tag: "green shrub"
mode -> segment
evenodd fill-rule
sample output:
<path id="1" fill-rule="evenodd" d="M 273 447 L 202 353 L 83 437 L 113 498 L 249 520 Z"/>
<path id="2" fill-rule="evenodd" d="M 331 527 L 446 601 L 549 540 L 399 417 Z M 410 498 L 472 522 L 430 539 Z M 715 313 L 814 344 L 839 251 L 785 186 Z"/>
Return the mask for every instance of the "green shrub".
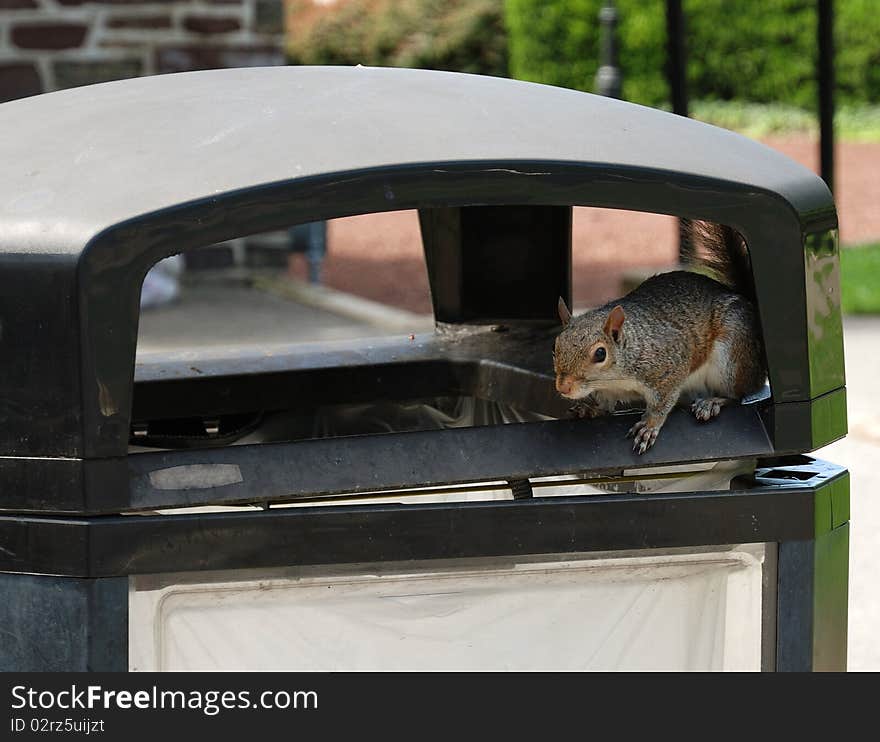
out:
<path id="1" fill-rule="evenodd" d="M 835 3 L 836 75 L 838 95 L 842 101 L 850 103 L 880 103 L 880 13 L 876 0 L 839 0 Z"/>
<path id="2" fill-rule="evenodd" d="M 593 90 L 595 74 L 598 68 L 600 31 L 598 21 L 602 0 L 506 0 L 505 6 L 509 38 L 511 75 L 516 78 L 584 90 Z M 621 21 L 618 30 L 620 57 L 620 65 L 624 71 L 623 98 L 657 106 L 668 98 L 664 75 L 665 53 L 665 19 L 663 2 L 639 0 L 618 0 L 617 5 Z"/>
<path id="3" fill-rule="evenodd" d="M 420 67 L 512 77 L 592 91 L 599 60 L 599 12 L 604 0 L 349 0 L 320 8 L 308 0 L 287 0 L 292 9 L 289 59 L 295 64 L 355 64 Z M 687 27 L 689 93 L 692 100 L 780 103 L 801 108 L 815 108 L 816 18 L 815 0 L 765 0 L 761 3 L 738 0 L 683 0 Z M 666 79 L 665 0 L 616 0 L 621 19 L 618 34 L 624 99 L 660 107 L 670 99 Z M 880 103 L 880 17 L 877 0 L 839 0 L 835 5 L 837 100 L 841 105 Z"/>
<path id="4" fill-rule="evenodd" d="M 683 0 L 687 31 L 689 96 L 693 99 L 780 102 L 803 108 L 816 106 L 816 0 L 765 0 L 760 3 L 741 0 Z M 509 35 L 511 72 L 514 77 L 591 91 L 598 64 L 599 27 L 598 14 L 603 0 L 504 0 Z M 621 19 L 618 34 L 625 99 L 656 106 L 669 100 L 668 88 L 664 74 L 666 55 L 665 0 L 616 0 Z M 880 18 L 876 0 L 841 0 L 835 6 L 836 71 L 839 103 L 880 103 Z"/>
<path id="5" fill-rule="evenodd" d="M 880 313 L 880 244 L 875 244 L 841 250 L 841 288 L 842 310 L 847 313 Z"/>
<path id="6" fill-rule="evenodd" d="M 720 0 L 685 0 L 688 26 L 688 81 L 694 98 L 729 100 L 735 99 L 759 102 L 783 102 L 802 107 L 814 106 L 816 98 L 816 0 L 766 0 L 761 3 L 749 3 L 747 13 L 743 4 Z"/>
<path id="7" fill-rule="evenodd" d="M 349 2 L 334 6 L 301 29 L 292 33 L 288 47 L 288 60 L 294 64 L 355 64 L 427 68 L 503 76 L 508 74 L 506 34 L 501 0 L 349 0 Z"/>

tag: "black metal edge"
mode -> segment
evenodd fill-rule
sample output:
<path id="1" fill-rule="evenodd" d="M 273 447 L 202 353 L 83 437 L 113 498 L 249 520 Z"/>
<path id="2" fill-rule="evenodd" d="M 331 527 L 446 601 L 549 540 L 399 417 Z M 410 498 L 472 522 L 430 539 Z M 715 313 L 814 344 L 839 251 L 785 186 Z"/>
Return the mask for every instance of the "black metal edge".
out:
<path id="1" fill-rule="evenodd" d="M 98 579 L 91 581 L 89 596 L 89 605 L 91 609 L 88 651 L 88 672 L 100 671 L 127 672 L 129 668 L 129 623 L 130 589 L 128 576 Z"/>
<path id="2" fill-rule="evenodd" d="M 209 376 L 171 381 L 159 381 L 136 385 L 132 416 L 133 422 L 287 410 L 304 414 L 324 405 L 357 404 L 381 400 L 410 400 L 449 396 L 479 396 L 476 386 L 479 364 L 436 360 L 358 365 L 268 373 L 259 375 Z M 542 411 L 528 405 L 530 400 L 523 394 L 503 401 L 519 405 L 525 410 Z M 542 380 L 555 396 L 550 376 L 542 376 Z M 531 373 L 522 369 L 519 375 L 523 383 Z M 557 412 L 565 412 L 562 404 Z"/>
<path id="3" fill-rule="evenodd" d="M 139 352 L 136 360 L 134 381 L 136 389 L 154 384 L 171 384 L 215 378 L 249 378 L 339 368 L 399 365 L 416 366 L 420 364 L 451 363 L 473 359 L 471 354 L 452 353 L 462 342 L 451 346 L 442 333 L 432 332 L 409 336 L 402 332 L 398 335 L 273 345 L 269 353 L 261 346 L 250 344 L 228 344 L 222 348 L 205 348 Z M 465 336 L 486 335 L 486 327 L 460 327 L 457 334 Z M 495 347 L 485 349 L 491 356 L 502 349 Z M 532 345 L 539 340 L 535 333 L 529 333 Z M 524 342 L 517 342 L 518 351 Z"/>
<path id="4" fill-rule="evenodd" d="M 817 536 L 814 540 L 794 540 L 780 543 L 778 549 L 777 624 L 776 671 L 845 671 L 847 663 L 848 574 L 849 570 L 849 523 Z"/>
<path id="5" fill-rule="evenodd" d="M 850 483 L 849 472 L 822 462 L 815 462 L 823 481 L 814 491 L 814 536 L 808 539 L 796 539 L 779 543 L 777 551 L 776 621 L 776 669 L 782 671 L 845 670 L 847 661 L 847 637 L 849 550 L 849 505 Z M 782 462 L 780 466 L 762 470 L 760 474 L 773 475 L 775 469 L 783 476 L 787 473 L 805 476 L 813 472 L 809 463 Z"/>
<path id="6" fill-rule="evenodd" d="M 628 167 L 597 167 L 588 163 L 432 163 L 274 184 L 179 206 L 111 227 L 91 241 L 78 266 L 83 341 L 82 396 L 84 431 L 91 431 L 81 442 L 85 457 L 121 455 L 129 424 L 138 312 L 137 298 L 143 275 L 155 260 L 183 249 L 294 223 L 344 215 L 437 205 L 500 204 L 590 205 L 666 213 L 721 222 L 740 230 L 751 246 L 772 386 L 781 402 L 809 399 L 811 387 L 806 331 L 806 303 L 801 280 L 780 283 L 774 278 L 780 274 L 804 277 L 803 238 L 805 230 L 836 225 L 833 206 L 799 215 L 781 195 L 683 175 Z M 786 307 L 786 314 L 763 311 L 764 298 L 771 296 Z M 803 333 L 792 333 L 792 316 L 803 320 Z M 386 198 L 389 186 L 397 196 L 392 203 Z M 783 244 L 787 249 L 768 249 Z"/>
<path id="7" fill-rule="evenodd" d="M 848 522 L 819 537 L 815 542 L 813 594 L 813 669 L 817 671 L 844 671 L 847 667 L 849 576 L 849 548 L 850 528 Z"/>
<path id="8" fill-rule="evenodd" d="M 197 505 L 269 502 L 313 495 L 369 492 L 429 485 L 530 478 L 580 472 L 613 473 L 626 469 L 666 464 L 768 456 L 773 452 L 756 409 L 752 406 L 731 407 L 709 425 L 699 423 L 685 410 L 676 410 L 669 418 L 655 446 L 642 456 L 635 454 L 625 436 L 633 421 L 633 415 L 618 415 L 590 420 L 567 420 L 308 440 L 291 443 L 276 443 L 132 454 L 127 458 L 130 474 L 130 508 L 144 510 Z M 216 486 L 203 487 L 202 483 L 214 479 Z"/>
<path id="9" fill-rule="evenodd" d="M 811 539 L 795 539 L 778 544 L 777 624 L 776 671 L 810 671 L 812 667 L 812 642 L 814 583 L 813 585 L 815 542 Z"/>
<path id="10" fill-rule="evenodd" d="M 849 472 L 832 463 L 801 455 L 770 458 L 759 462 L 751 481 L 758 485 L 796 485 L 800 483 L 807 484 L 815 488 L 814 519 L 814 535 L 818 536 L 833 530 L 849 521 L 850 510 L 849 506 L 850 480 Z"/>
<path id="11" fill-rule="evenodd" d="M 124 577 L 92 580 L 53 576 L 0 573 L 0 624 L 3 628 L 0 644 L 0 672 L 120 672 L 128 670 L 128 634 L 129 580 Z"/>
<path id="12" fill-rule="evenodd" d="M 814 538 L 815 487 L 798 484 L 723 492 L 533 498 L 528 500 L 321 507 L 287 507 L 206 514 L 108 516 L 89 518 L 49 519 L 36 516 L 0 516 L 0 571 L 87 577 L 106 577 L 174 571 L 230 569 L 308 564 L 330 564 L 576 552 L 804 540 Z"/>
<path id="13" fill-rule="evenodd" d="M 776 664 L 778 584 L 778 543 L 774 542 L 765 542 L 762 576 L 761 643 L 761 672 L 771 672 L 776 670 Z"/>
<path id="14" fill-rule="evenodd" d="M 844 338 L 841 307 L 840 256 L 838 229 L 807 233 L 804 237 L 804 259 L 806 282 L 805 287 L 808 329 L 807 335 L 811 382 L 811 397 L 816 398 L 835 389 L 845 387 Z"/>
<path id="15" fill-rule="evenodd" d="M 779 404 L 770 404 L 762 408 L 768 431 L 776 449 L 780 452 L 790 452 L 809 453 L 846 436 L 847 428 L 846 388 L 840 388 L 808 401 Z"/>
<path id="16" fill-rule="evenodd" d="M 91 460 L 47 457 L 43 458 L 0 458 L 0 512 L 30 512 L 50 514 L 93 514 L 123 511 L 127 506 L 129 486 L 127 466 L 125 457 Z"/>
<path id="17" fill-rule="evenodd" d="M 43 574 L 65 576 L 89 576 L 89 570 L 83 566 L 89 564 L 89 520 L 38 516 L 0 515 L 0 572 Z"/>
<path id="18" fill-rule="evenodd" d="M 639 457 L 632 453 L 623 435 L 632 421 L 630 414 L 592 420 L 564 420 L 446 430 L 386 434 L 214 448 L 148 452 L 110 459 L 0 459 L 0 480 L 3 490 L 0 513 L 99 514 L 201 505 L 279 502 L 309 496 L 536 477 L 582 472 L 615 474 L 623 469 L 731 458 L 777 459 L 808 448 L 795 446 L 780 450 L 770 445 L 759 416 L 767 417 L 763 402 L 730 408 L 709 424 L 696 423 L 685 410 L 674 410 L 654 449 Z M 237 482 L 200 489 L 175 488 L 166 481 L 157 487 L 151 480 L 152 473 L 177 467 L 219 467 L 237 467 Z M 848 519 L 848 501 L 837 502 L 832 527 Z M 201 474 L 218 474 L 203 468 Z"/>
<path id="19" fill-rule="evenodd" d="M 564 416 L 567 406 L 553 386 L 552 349 L 559 327 L 558 320 L 524 325 L 492 325 L 440 326 L 432 333 L 290 345 L 273 348 L 271 354 L 256 346 L 235 347 L 202 358 L 188 352 L 150 353 L 137 359 L 132 412 L 133 420 L 157 420 L 190 416 L 281 409 L 307 410 L 315 406 L 387 399 L 407 399 L 468 394 L 511 404 L 523 409 L 555 416 Z"/>

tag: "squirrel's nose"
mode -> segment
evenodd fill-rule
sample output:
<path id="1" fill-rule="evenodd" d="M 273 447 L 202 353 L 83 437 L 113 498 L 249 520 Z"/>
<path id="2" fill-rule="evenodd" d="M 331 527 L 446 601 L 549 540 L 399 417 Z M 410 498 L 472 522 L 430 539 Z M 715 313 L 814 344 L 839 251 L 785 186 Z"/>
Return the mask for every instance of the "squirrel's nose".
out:
<path id="1" fill-rule="evenodd" d="M 561 394 L 566 395 L 571 393 L 573 386 L 573 379 L 569 376 L 561 375 L 556 377 L 556 389 Z"/>

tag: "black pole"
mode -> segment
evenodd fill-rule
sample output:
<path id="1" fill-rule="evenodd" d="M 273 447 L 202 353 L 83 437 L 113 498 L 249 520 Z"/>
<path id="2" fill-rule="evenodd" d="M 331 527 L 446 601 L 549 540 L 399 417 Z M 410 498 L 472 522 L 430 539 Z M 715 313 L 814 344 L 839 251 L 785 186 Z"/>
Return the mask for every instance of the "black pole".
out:
<path id="1" fill-rule="evenodd" d="M 667 0 L 666 5 L 667 39 L 667 74 L 673 113 L 683 116 L 688 116 L 688 101 L 687 90 L 686 61 L 685 23 L 681 0 Z M 685 222 L 679 218 L 679 248 L 680 262 L 685 246 L 686 239 Z"/>
<path id="2" fill-rule="evenodd" d="M 834 191 L 834 55 L 833 32 L 833 0 L 818 0 L 818 80 L 820 139 L 820 170 L 821 176 L 831 190 Z"/>
<path id="3" fill-rule="evenodd" d="M 673 113 L 688 117 L 688 103 L 686 69 L 685 22 L 681 0 L 667 0 L 666 7 L 667 35 L 667 72 Z"/>
<path id="4" fill-rule="evenodd" d="M 599 13 L 600 29 L 600 66 L 596 74 L 595 83 L 595 89 L 598 94 L 619 99 L 622 97 L 622 74 L 618 62 L 617 51 L 616 28 L 619 18 L 618 12 L 612 1 L 605 2 Z"/>

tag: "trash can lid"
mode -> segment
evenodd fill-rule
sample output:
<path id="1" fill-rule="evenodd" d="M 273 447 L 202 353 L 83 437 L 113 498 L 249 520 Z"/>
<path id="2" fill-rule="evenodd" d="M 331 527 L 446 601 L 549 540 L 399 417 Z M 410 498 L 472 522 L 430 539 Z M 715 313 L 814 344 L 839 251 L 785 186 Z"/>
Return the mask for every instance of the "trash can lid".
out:
<path id="1" fill-rule="evenodd" d="M 112 82 L 23 99 L 0 106 L 0 160 L 4 163 L 0 189 L 0 251 L 79 252 L 100 231 L 136 216 L 219 194 L 280 181 L 431 163 L 530 163 L 585 163 L 685 175 L 778 194 L 800 215 L 830 207 L 831 195 L 821 179 L 785 156 L 737 134 L 665 112 L 571 90 L 505 79 L 432 71 L 359 67 L 275 67 L 203 71 Z"/>
<path id="2" fill-rule="evenodd" d="M 0 303 L 0 329 L 5 349 L 19 360 L 7 366 L 0 385 L 4 408 L 0 430 L 0 455 L 17 458 L 22 472 L 44 471 L 41 457 L 124 458 L 130 429 L 139 296 L 145 272 L 159 259 L 189 248 L 318 219 L 396 209 L 493 205 L 589 205 L 660 212 L 718 221 L 740 230 L 750 247 L 773 392 L 777 449 L 801 447 L 789 442 L 780 447 L 784 431 L 812 430 L 814 400 L 823 400 L 822 419 L 840 419 L 843 379 L 836 242 L 821 232 L 837 226 L 832 194 L 816 175 L 777 152 L 734 133 L 660 111 L 576 91 L 504 79 L 407 69 L 277 67 L 196 72 L 120 81 L 47 94 L 0 105 Z"/>

